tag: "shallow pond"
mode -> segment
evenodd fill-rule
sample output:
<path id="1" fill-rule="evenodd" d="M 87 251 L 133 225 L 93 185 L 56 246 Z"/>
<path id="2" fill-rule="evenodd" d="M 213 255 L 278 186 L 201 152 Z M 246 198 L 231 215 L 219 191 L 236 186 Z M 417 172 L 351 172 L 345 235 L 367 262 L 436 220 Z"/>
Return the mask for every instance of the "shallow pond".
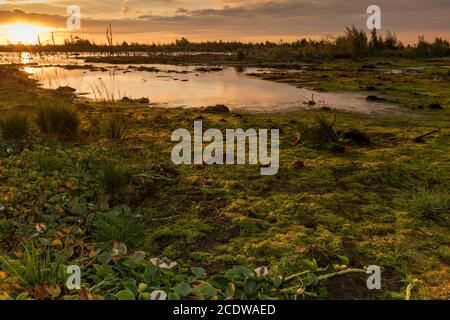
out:
<path id="1" fill-rule="evenodd" d="M 37 79 L 44 88 L 56 88 L 62 86 L 69 86 L 76 89 L 77 93 L 89 98 L 101 100 L 111 98 L 119 100 L 124 97 L 135 98 L 147 97 L 152 104 L 170 107 L 201 107 L 219 104 L 227 105 L 231 110 L 242 110 L 266 112 L 271 111 L 286 111 L 298 108 L 320 108 L 324 106 L 334 109 L 367 113 L 383 113 L 395 111 L 396 107 L 386 103 L 370 102 L 365 99 L 369 93 L 335 92 L 318 92 L 285 84 L 263 80 L 246 74 L 265 71 L 251 68 L 244 70 L 230 67 L 209 71 L 190 66 L 154 65 L 126 66 L 122 67 L 95 64 L 93 68 L 80 69 L 80 66 L 70 68 L 50 65 L 44 66 L 29 66 L 23 69 L 33 78 Z M 314 107 L 307 103 L 312 100 L 316 101 Z"/>

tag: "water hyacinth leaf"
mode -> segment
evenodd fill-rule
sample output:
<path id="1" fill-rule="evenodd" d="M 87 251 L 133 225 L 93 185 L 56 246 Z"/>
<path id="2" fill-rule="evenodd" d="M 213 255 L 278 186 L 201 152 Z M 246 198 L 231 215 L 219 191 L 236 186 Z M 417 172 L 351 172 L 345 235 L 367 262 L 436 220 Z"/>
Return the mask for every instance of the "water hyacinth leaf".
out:
<path id="1" fill-rule="evenodd" d="M 235 287 L 234 283 L 230 282 L 229 282 L 226 289 L 225 294 L 226 299 L 232 299 L 234 297 L 235 293 Z"/>
<path id="2" fill-rule="evenodd" d="M 169 293 L 168 297 L 167 299 L 172 301 L 176 301 L 180 300 L 180 297 L 175 293 Z"/>
<path id="3" fill-rule="evenodd" d="M 127 289 L 126 289 L 118 292 L 115 296 L 118 300 L 135 300 L 135 296 L 133 292 Z"/>
<path id="4" fill-rule="evenodd" d="M 185 297 L 189 295 L 190 293 L 190 285 L 185 282 L 183 282 L 179 284 L 174 288 L 174 291 L 178 296 Z"/>
<path id="5" fill-rule="evenodd" d="M 250 271 L 248 268 L 241 266 L 237 267 L 234 267 L 226 272 L 225 275 L 227 278 L 235 280 L 245 280 L 249 277 L 250 273 Z"/>
<path id="6" fill-rule="evenodd" d="M 206 276 L 206 270 L 204 268 L 196 267 L 192 267 L 191 270 L 195 277 L 199 279 L 204 279 Z"/>
<path id="7" fill-rule="evenodd" d="M 16 297 L 16 300 L 20 301 L 21 300 L 28 300 L 28 293 L 26 292 L 24 292 L 20 294 Z"/>
<path id="8" fill-rule="evenodd" d="M 98 261 L 103 264 L 109 264 L 111 262 L 112 258 L 112 257 L 111 253 L 107 252 L 105 252 L 101 254 L 98 257 Z"/>
<path id="9" fill-rule="evenodd" d="M 142 251 L 137 251 L 133 252 L 130 256 L 130 258 L 131 258 L 136 261 L 143 261 L 145 259 L 146 255 L 146 253 Z"/>
<path id="10" fill-rule="evenodd" d="M 252 280 L 251 280 L 247 282 L 245 289 L 246 293 L 250 296 L 252 296 L 256 294 L 257 288 L 256 282 Z"/>
<path id="11" fill-rule="evenodd" d="M 282 279 L 281 276 L 277 275 L 274 279 L 274 281 L 273 282 L 275 287 L 278 288 L 280 287 L 282 283 Z"/>
<path id="12" fill-rule="evenodd" d="M 215 288 L 210 284 L 206 282 L 205 282 L 199 287 L 200 293 L 203 297 L 210 298 L 216 296 L 217 292 Z"/>
<path id="13" fill-rule="evenodd" d="M 211 284 L 215 287 L 222 291 L 224 291 L 227 289 L 229 281 L 229 279 L 223 276 L 214 276 L 210 281 Z"/>
<path id="14" fill-rule="evenodd" d="M 141 299 L 144 300 L 151 300 L 151 293 L 147 292 L 143 292 L 142 294 L 141 292 Z"/>
<path id="15" fill-rule="evenodd" d="M 141 294 L 143 292 L 149 287 L 148 284 L 144 283 L 140 283 L 138 286 L 138 290 Z"/>

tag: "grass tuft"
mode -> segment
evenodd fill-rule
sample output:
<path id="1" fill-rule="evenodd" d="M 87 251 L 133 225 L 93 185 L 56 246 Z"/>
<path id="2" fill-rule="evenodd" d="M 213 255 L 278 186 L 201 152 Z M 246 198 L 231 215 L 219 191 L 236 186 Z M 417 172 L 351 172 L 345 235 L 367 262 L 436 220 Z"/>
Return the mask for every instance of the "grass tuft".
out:
<path id="1" fill-rule="evenodd" d="M 121 191 L 125 186 L 131 182 L 132 176 L 131 170 L 126 166 L 116 161 L 108 160 L 103 163 L 100 173 L 101 183 L 104 189 L 108 194 L 113 195 Z"/>
<path id="2" fill-rule="evenodd" d="M 44 284 L 59 283 L 64 282 L 65 276 L 62 266 L 66 256 L 53 250 L 39 249 L 32 243 L 23 244 L 23 252 L 20 259 L 12 259 L 4 256 L 0 256 L 0 265 L 3 270 L 12 275 L 26 287 L 33 287 Z"/>
<path id="3" fill-rule="evenodd" d="M 450 213 L 450 195 L 448 192 L 436 189 L 432 190 L 423 189 L 415 193 L 409 203 L 409 211 L 416 216 L 422 219 L 432 221 L 445 221 L 448 217 Z"/>
<path id="4" fill-rule="evenodd" d="M 112 113 L 107 116 L 107 118 L 102 125 L 102 134 L 112 142 L 118 142 L 118 141 L 122 140 L 124 133 L 126 129 L 127 125 L 126 119 L 122 116 L 116 113 Z"/>
<path id="5" fill-rule="evenodd" d="M 13 112 L 9 112 L 4 115 L 0 120 L 0 127 L 2 134 L 5 139 L 12 140 L 19 140 L 27 137 L 28 133 L 28 114 L 20 112 L 14 111 Z"/>
<path id="6" fill-rule="evenodd" d="M 80 122 L 77 112 L 71 107 L 61 102 L 53 102 L 49 101 L 47 104 L 41 103 L 38 105 L 36 123 L 42 133 L 55 136 L 60 139 L 67 139 L 74 138 L 78 133 Z"/>
<path id="7" fill-rule="evenodd" d="M 135 248 L 142 243 L 144 236 L 144 225 L 140 218 L 133 215 L 128 207 L 124 206 L 117 209 L 100 215 L 95 219 L 94 224 L 95 234 L 98 240 L 102 242 L 110 242 L 117 241 L 126 244 L 128 248 Z"/>

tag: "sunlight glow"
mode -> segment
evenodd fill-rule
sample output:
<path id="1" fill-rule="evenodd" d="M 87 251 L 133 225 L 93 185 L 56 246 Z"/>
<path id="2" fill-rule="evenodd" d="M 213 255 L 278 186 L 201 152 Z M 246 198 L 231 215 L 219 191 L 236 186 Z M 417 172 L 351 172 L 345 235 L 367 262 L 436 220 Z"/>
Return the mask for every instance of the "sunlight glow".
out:
<path id="1" fill-rule="evenodd" d="M 51 28 L 38 25 L 29 24 L 25 23 L 14 23 L 12 24 L 0 25 L 0 33 L 12 44 L 19 44 L 17 43 L 26 44 L 38 44 L 38 37 L 41 37 L 51 31 Z"/>

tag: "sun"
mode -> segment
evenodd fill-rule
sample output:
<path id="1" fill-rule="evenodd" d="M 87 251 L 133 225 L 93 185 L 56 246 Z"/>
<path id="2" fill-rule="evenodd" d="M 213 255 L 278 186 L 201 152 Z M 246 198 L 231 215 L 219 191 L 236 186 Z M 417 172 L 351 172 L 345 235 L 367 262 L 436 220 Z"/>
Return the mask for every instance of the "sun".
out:
<path id="1" fill-rule="evenodd" d="M 52 30 L 50 28 L 38 25 L 23 23 L 14 23 L 12 24 L 0 25 L 0 34 L 2 34 L 9 43 L 16 44 L 20 43 L 23 44 L 38 44 L 38 37 L 41 37 Z"/>

